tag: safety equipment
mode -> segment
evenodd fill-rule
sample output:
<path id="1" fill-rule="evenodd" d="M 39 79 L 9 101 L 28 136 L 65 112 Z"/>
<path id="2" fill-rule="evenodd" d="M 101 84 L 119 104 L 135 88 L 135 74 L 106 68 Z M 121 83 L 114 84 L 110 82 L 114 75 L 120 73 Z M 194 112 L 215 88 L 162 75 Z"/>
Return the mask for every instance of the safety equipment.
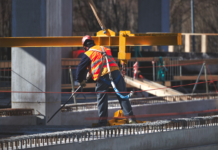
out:
<path id="1" fill-rule="evenodd" d="M 104 82 L 110 86 L 112 86 L 110 81 L 109 81 L 105 79 L 100 77 L 99 79 Z M 115 84 L 115 85 L 119 82 L 121 75 L 120 73 L 119 76 L 114 80 L 113 80 Z"/>
<path id="2" fill-rule="evenodd" d="M 86 80 L 82 80 L 84 81 L 80 82 L 80 86 L 85 87 L 86 85 Z"/>
<path id="3" fill-rule="evenodd" d="M 130 116 L 125 116 L 124 115 L 122 110 L 119 110 L 115 112 L 114 115 L 113 119 L 112 119 L 108 121 L 108 125 L 106 126 L 114 126 L 126 124 L 130 124 L 141 123 L 145 123 L 149 121 L 144 121 L 136 120 L 135 116 L 131 116 L 132 117 L 130 118 L 129 118 Z M 96 124 L 92 124 L 93 128 Z"/>
<path id="4" fill-rule="evenodd" d="M 91 78 L 91 74 L 88 72 L 86 76 L 86 80 L 89 80 Z"/>
<path id="5" fill-rule="evenodd" d="M 135 118 L 133 119 L 134 118 L 129 118 L 128 120 L 130 125 L 131 124 L 136 124 L 137 122 Z"/>
<path id="6" fill-rule="evenodd" d="M 93 46 L 86 52 L 84 53 L 91 59 L 91 63 L 90 72 L 92 75 L 93 80 L 95 81 L 99 79 L 99 77 L 105 75 L 109 73 L 109 70 L 107 68 L 104 55 L 108 55 L 106 56 L 110 59 L 108 61 L 111 71 L 118 70 L 119 70 L 119 68 L 114 59 L 112 56 L 111 51 L 110 49 L 105 48 L 105 53 L 103 52 L 101 47 L 99 46 Z M 101 55 L 99 55 L 99 52 L 103 54 Z M 103 64 L 102 68 L 100 68 L 102 64 Z"/>
<path id="7" fill-rule="evenodd" d="M 100 67 L 100 63 L 97 67 L 98 71 L 99 70 L 98 74 L 98 78 L 100 77 L 103 67 L 105 63 L 104 63 L 106 59 L 106 65 L 108 70 L 109 76 L 110 81 L 111 79 L 111 85 L 118 96 L 123 99 L 128 99 L 133 95 L 133 91 L 129 92 L 131 93 L 125 96 L 123 96 L 123 95 L 119 93 L 118 89 L 117 89 L 111 74 L 110 65 L 109 60 L 108 62 L 108 58 L 112 64 L 116 64 L 117 65 L 113 58 L 107 55 L 107 53 L 102 45 L 101 47 L 100 45 L 101 50 L 91 49 L 88 51 L 93 51 L 101 53 L 103 55 L 103 59 L 104 60 L 100 59 L 101 65 Z"/>
<path id="8" fill-rule="evenodd" d="M 93 40 L 91 36 L 89 35 L 84 36 L 82 39 L 82 43 L 84 47 L 86 45 L 84 45 L 86 41 L 87 40 Z"/>

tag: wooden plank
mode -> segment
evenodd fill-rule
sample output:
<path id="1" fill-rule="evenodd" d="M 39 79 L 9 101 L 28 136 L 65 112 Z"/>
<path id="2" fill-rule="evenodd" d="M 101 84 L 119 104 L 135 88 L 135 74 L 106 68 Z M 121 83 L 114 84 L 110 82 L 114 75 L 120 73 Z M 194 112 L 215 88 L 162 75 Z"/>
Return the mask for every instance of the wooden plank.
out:
<path id="1" fill-rule="evenodd" d="M 171 87 L 171 81 L 165 81 L 165 86 L 167 87 Z M 154 82 L 162 85 L 162 82 L 160 81 L 156 81 Z"/>
<path id="2" fill-rule="evenodd" d="M 80 63 L 81 59 L 82 58 L 62 58 L 61 61 L 61 65 L 64 66 L 76 66 Z"/>
<path id="3" fill-rule="evenodd" d="M 149 93 L 157 96 L 161 96 L 178 95 L 183 95 L 183 93 L 177 91 L 166 87 L 157 83 L 147 80 L 141 80 L 143 81 L 135 79 L 134 79 L 128 76 L 124 76 L 126 77 L 124 78 L 126 83 L 131 85 L 139 89 L 144 90 Z"/>
<path id="4" fill-rule="evenodd" d="M 196 76 L 174 76 L 174 80 L 197 80 L 197 76 L 198 78 L 197 74 Z M 211 80 L 211 76 L 212 78 L 212 80 L 218 80 L 218 75 L 208 75 L 208 78 L 206 79 Z M 203 75 L 201 75 L 199 79 L 200 80 L 205 80 L 205 76 Z"/>
<path id="5" fill-rule="evenodd" d="M 218 33 L 180 33 L 183 35 L 193 35 L 198 36 L 205 35 L 214 36 L 218 36 Z"/>
<path id="6" fill-rule="evenodd" d="M 0 61 L 0 68 L 11 68 L 11 61 Z"/>
<path id="7" fill-rule="evenodd" d="M 170 45 L 169 47 L 168 45 L 168 52 L 174 52 L 174 46 Z"/>
<path id="8" fill-rule="evenodd" d="M 179 64 L 183 64 L 198 65 L 202 65 L 204 62 L 208 65 L 213 65 L 218 64 L 218 58 L 215 58 L 211 59 L 204 59 L 190 60 L 181 60 L 180 59 Z M 198 63 L 196 62 L 202 62 L 202 64 L 195 64 L 193 63 Z"/>
<path id="9" fill-rule="evenodd" d="M 202 65 L 205 61 L 207 65 L 217 65 L 218 63 L 218 58 L 213 58 L 211 59 L 203 59 L 189 60 L 181 60 L 177 61 L 175 60 L 171 61 L 169 60 L 165 60 L 165 65 L 170 65 L 174 64 L 177 65 L 175 64 L 180 65 L 191 65 L 189 66 L 198 65 Z"/>

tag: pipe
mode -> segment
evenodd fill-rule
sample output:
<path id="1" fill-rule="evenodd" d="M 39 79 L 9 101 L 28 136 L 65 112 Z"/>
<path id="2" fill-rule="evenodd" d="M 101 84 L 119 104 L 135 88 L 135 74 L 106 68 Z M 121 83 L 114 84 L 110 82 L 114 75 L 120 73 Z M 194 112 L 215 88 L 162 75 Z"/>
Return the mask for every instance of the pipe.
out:
<path id="1" fill-rule="evenodd" d="M 206 86 L 206 93 L 208 93 L 208 83 L 207 80 L 208 82 L 207 77 L 207 73 L 206 64 L 204 67 L 205 78 Z"/>
<path id="2" fill-rule="evenodd" d="M 191 0 L 191 25 L 192 33 L 195 33 L 194 22 L 194 4 L 193 0 Z M 196 36 L 192 35 L 192 40 L 193 44 L 192 42 L 193 49 L 193 52 L 195 52 L 195 37 Z"/>
<path id="3" fill-rule="evenodd" d="M 197 84 L 202 73 L 203 69 L 205 65 L 205 63 L 203 63 L 202 67 L 199 74 L 197 79 L 196 82 L 196 83 L 193 89 L 192 94 L 193 94 L 197 86 Z"/>
<path id="4" fill-rule="evenodd" d="M 74 91 L 74 84 L 73 77 L 71 69 L 71 66 L 69 66 L 69 71 L 71 83 L 72 89 L 72 94 Z M 74 102 L 74 104 L 77 104 L 76 98 L 74 94 L 73 96 Z"/>

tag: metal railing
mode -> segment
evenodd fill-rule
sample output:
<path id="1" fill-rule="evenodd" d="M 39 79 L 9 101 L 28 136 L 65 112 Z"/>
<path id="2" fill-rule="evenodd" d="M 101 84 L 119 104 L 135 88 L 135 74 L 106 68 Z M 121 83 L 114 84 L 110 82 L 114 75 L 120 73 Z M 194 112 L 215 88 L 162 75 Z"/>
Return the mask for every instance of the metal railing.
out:
<path id="1" fill-rule="evenodd" d="M 182 69 L 180 65 L 179 66 L 179 61 L 182 59 L 178 57 L 164 57 L 163 63 L 165 67 L 166 65 L 167 70 L 165 73 L 164 68 L 164 67 L 159 66 L 158 59 L 159 61 L 159 57 L 156 57 L 153 59 L 157 61 L 153 61 L 153 81 L 161 81 L 160 76 L 161 76 L 160 71 L 160 69 L 162 69 L 165 75 L 165 81 L 169 81 L 173 80 L 173 77 L 176 76 L 180 76 L 182 73 Z M 159 75 L 159 80 L 158 77 L 158 73 Z"/>
<path id="2" fill-rule="evenodd" d="M 22 109 L 16 108 L 17 109 L 11 108 L 13 109 L 9 108 L 11 109 L 0 109 L 0 117 L 13 116 L 22 116 L 33 115 L 33 113 L 34 109 L 30 109 L 20 108 Z"/>
<path id="3" fill-rule="evenodd" d="M 0 79 L 1 85 L 0 83 L 0 88 L 1 88 L 5 87 L 3 88 L 8 89 L 9 86 L 10 88 L 11 84 L 10 85 L 11 81 L 11 61 L 9 60 L 0 60 Z"/>
<path id="4" fill-rule="evenodd" d="M 171 52 L 184 52 L 188 53 L 192 52 L 191 46 L 193 42 L 192 42 L 191 38 L 192 40 L 191 36 L 195 36 L 196 42 L 195 41 L 195 46 L 196 46 L 198 50 L 196 52 L 206 53 L 211 52 L 216 53 L 214 52 L 218 52 L 217 48 L 217 44 L 218 34 L 216 33 L 182 33 L 182 45 L 178 46 L 168 46 L 168 51 Z"/>

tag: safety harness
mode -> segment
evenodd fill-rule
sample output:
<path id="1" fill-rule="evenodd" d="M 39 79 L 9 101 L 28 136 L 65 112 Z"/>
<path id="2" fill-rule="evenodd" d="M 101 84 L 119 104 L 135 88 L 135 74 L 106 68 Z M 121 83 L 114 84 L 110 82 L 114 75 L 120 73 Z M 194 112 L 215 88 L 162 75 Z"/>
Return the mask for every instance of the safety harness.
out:
<path id="1" fill-rule="evenodd" d="M 120 93 L 116 87 L 116 85 L 120 79 L 121 75 L 119 75 L 114 81 L 111 74 L 108 58 L 109 59 L 114 63 L 116 64 L 116 62 L 107 55 L 103 46 L 100 46 L 102 51 L 101 51 L 94 49 L 90 49 L 88 50 L 93 51 L 101 53 L 103 56 L 104 57 L 100 59 L 102 59 L 102 63 L 100 67 L 100 70 L 97 81 L 100 79 L 100 80 L 104 82 L 110 86 L 112 86 L 114 90 L 119 97 L 123 99 L 127 99 L 131 97 L 133 95 L 133 91 L 131 91 L 128 95 L 124 96 L 121 94 Z M 105 60 L 106 60 L 106 63 L 109 74 L 109 77 L 110 81 L 106 80 L 107 79 L 100 78 L 100 76 L 102 72 Z"/>

